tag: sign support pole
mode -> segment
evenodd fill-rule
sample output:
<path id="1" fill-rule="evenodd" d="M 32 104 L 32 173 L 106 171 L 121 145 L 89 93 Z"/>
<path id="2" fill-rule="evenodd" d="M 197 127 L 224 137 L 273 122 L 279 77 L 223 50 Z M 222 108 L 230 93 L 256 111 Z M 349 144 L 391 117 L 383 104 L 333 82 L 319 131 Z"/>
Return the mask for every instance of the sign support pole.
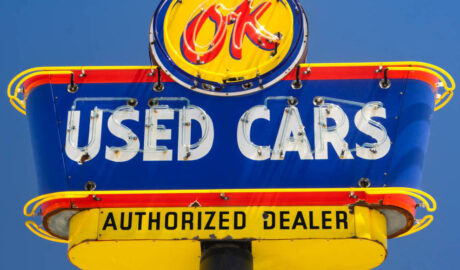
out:
<path id="1" fill-rule="evenodd" d="M 251 242 L 225 242 L 219 241 L 217 242 L 202 242 L 202 255 L 200 265 L 200 270 L 253 270 L 253 259 L 251 251 Z"/>

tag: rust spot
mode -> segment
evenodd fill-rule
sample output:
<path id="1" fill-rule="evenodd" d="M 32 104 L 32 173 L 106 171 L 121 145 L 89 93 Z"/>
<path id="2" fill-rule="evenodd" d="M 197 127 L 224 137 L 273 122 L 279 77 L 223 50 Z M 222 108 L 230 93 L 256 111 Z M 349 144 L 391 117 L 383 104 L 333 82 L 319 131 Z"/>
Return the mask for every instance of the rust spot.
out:
<path id="1" fill-rule="evenodd" d="M 197 201 L 195 200 L 194 202 L 189 205 L 189 207 L 201 207 L 201 204 Z"/>
<path id="2" fill-rule="evenodd" d="M 90 155 L 87 153 L 86 153 L 82 155 L 80 160 L 79 163 L 80 164 L 82 164 L 87 161 L 90 160 Z"/>

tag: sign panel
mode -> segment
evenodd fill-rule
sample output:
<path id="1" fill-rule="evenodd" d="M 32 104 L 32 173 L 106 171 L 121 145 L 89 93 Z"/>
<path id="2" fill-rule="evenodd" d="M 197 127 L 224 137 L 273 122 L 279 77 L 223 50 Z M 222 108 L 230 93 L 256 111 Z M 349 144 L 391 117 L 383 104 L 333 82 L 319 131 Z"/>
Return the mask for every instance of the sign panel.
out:
<path id="1" fill-rule="evenodd" d="M 252 189 L 339 187 L 369 186 L 374 187 L 394 186 L 419 187 L 423 160 L 429 133 L 429 126 L 434 104 L 434 89 L 427 79 L 406 79 L 408 73 L 402 73 L 391 80 L 390 89 L 381 89 L 378 79 L 366 79 L 367 74 L 375 76 L 375 69 L 367 68 L 361 76 L 365 79 L 345 79 L 349 69 L 345 67 L 342 76 L 335 70 L 316 70 L 317 79 L 305 81 L 303 90 L 292 89 L 292 80 L 284 80 L 269 88 L 251 95 L 225 98 L 199 94 L 172 82 L 164 82 L 165 91 L 161 92 L 152 91 L 152 82 L 141 82 L 152 77 L 136 75 L 137 82 L 109 83 L 113 75 L 118 81 L 120 72 L 106 72 L 99 83 L 79 83 L 78 93 L 68 93 L 66 84 L 44 84 L 33 89 L 28 94 L 27 107 L 42 191 L 83 190 L 88 181 L 93 181 L 100 190 Z M 89 73 L 85 79 L 92 79 Z M 332 79 L 320 79 L 328 76 Z"/>
<path id="2" fill-rule="evenodd" d="M 349 213 L 349 206 L 334 207 L 330 206 L 302 207 L 294 207 L 199 207 L 177 208 L 173 207 L 163 208 L 104 208 L 99 211 L 98 232 L 98 240 L 120 239 L 118 240 L 148 239 L 241 239 L 248 238 L 267 239 L 346 238 L 353 237 L 355 232 L 354 215 Z"/>
<path id="3" fill-rule="evenodd" d="M 150 31 L 150 49 L 153 60 L 181 85 L 193 90 L 212 95 L 240 95 L 260 90 L 264 87 L 268 87 L 280 80 L 298 63 L 305 57 L 307 42 L 307 22 L 304 12 L 296 0 L 211 0 L 203 1 L 193 0 L 187 1 L 163 0 L 159 6 L 152 20 Z"/>
<path id="4" fill-rule="evenodd" d="M 343 269 L 344 264 L 349 269 L 372 269 L 381 264 L 387 254 L 386 225 L 385 217 L 379 211 L 362 207 L 355 207 L 355 213 L 348 215 L 348 229 L 343 229 L 344 223 L 340 222 L 340 232 L 334 229 L 336 221 L 328 221 L 329 218 L 334 219 L 332 212 L 343 210 L 348 213 L 348 207 L 329 208 L 301 207 L 296 209 L 290 208 L 264 209 L 270 211 L 289 211 L 292 215 L 283 217 L 293 222 L 298 211 L 306 214 L 305 219 L 306 226 L 309 226 L 309 212 L 313 211 L 317 218 L 322 218 L 322 210 L 325 210 L 326 222 L 325 227 L 333 226 L 333 229 L 322 229 L 322 225 L 318 224 L 319 229 L 284 230 L 268 231 L 261 229 L 249 233 L 247 230 L 227 231 L 216 230 L 203 232 L 186 230 L 156 232 L 153 224 L 151 232 L 143 228 L 139 231 L 137 221 L 132 223 L 130 230 L 112 230 L 112 228 L 103 229 L 98 222 L 103 217 L 100 211 L 113 211 L 118 226 L 121 213 L 125 214 L 125 226 L 128 226 L 127 221 L 130 211 L 139 211 L 143 222 L 148 220 L 148 214 L 158 211 L 165 215 L 169 212 L 186 213 L 184 209 L 144 209 L 92 209 L 83 211 L 73 216 L 70 222 L 70 231 L 68 257 L 79 269 L 149 269 L 153 264 L 159 269 L 176 269 L 181 270 L 198 269 L 203 257 L 201 239 L 237 239 L 249 235 L 245 240 L 251 242 L 251 250 L 254 260 L 254 268 L 280 270 L 295 269 Z M 248 215 L 247 224 L 255 220 L 263 223 L 251 223 L 254 228 L 263 226 L 264 219 Z M 247 213 L 257 213 L 246 208 L 239 208 L 235 210 Z M 187 209 L 195 214 L 199 213 L 199 208 Z M 219 211 L 219 209 L 201 209 L 205 211 Z M 292 228 L 287 222 L 283 221 L 284 226 Z M 304 224 L 299 217 L 297 223 Z M 273 237 L 277 240 L 269 239 Z"/>

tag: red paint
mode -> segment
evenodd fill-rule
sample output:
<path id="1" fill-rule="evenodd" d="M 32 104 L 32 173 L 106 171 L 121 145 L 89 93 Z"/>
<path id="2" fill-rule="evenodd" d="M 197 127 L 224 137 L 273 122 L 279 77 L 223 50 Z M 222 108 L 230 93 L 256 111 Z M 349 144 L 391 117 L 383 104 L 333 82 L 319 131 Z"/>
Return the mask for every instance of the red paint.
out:
<path id="1" fill-rule="evenodd" d="M 148 194 L 101 195 L 75 199 L 58 199 L 47 202 L 41 206 L 43 216 L 60 209 L 68 209 L 73 207 L 82 209 L 91 208 L 113 208 L 156 207 L 189 207 L 192 203 L 197 202 L 203 207 L 259 206 L 334 206 L 354 204 L 361 201 L 369 204 L 400 207 L 415 216 L 415 201 L 410 197 L 406 195 L 370 195 L 361 191 L 353 193 L 355 197 L 350 196 L 350 192 L 228 192 L 224 194 L 228 199 L 222 198 L 221 193 L 184 193 Z"/>
<path id="2" fill-rule="evenodd" d="M 232 36 L 230 42 L 230 52 L 233 58 L 240 60 L 242 57 L 242 49 L 244 37 L 248 36 L 252 42 L 262 49 L 267 50 L 274 50 L 279 43 L 279 38 L 273 34 L 269 37 L 262 34 L 257 27 L 257 22 L 272 4 L 268 2 L 263 2 L 258 7 L 253 10 L 251 6 L 252 1 L 243 0 L 236 10 L 224 16 L 219 10 L 223 4 L 213 5 L 199 14 L 190 21 L 185 29 L 182 41 L 182 52 L 184 57 L 190 62 L 196 64 L 204 64 L 208 63 L 217 57 L 221 52 L 224 46 L 226 40 L 227 30 L 227 25 L 233 24 Z M 196 51 L 196 40 L 204 24 L 209 19 L 217 26 L 212 40 L 209 47 L 206 52 L 202 53 Z"/>
<path id="3" fill-rule="evenodd" d="M 84 83 L 153 83 L 157 82 L 157 77 L 156 70 L 154 76 L 148 76 L 152 71 L 149 69 L 123 70 L 125 69 L 109 70 L 90 70 L 86 71 L 86 75 L 82 77 L 78 76 L 83 73 L 81 69 L 71 70 L 74 72 L 75 83 L 79 84 Z M 314 80 L 336 80 L 369 79 L 383 79 L 383 72 L 376 72 L 379 66 L 369 66 L 357 67 L 344 66 L 340 67 L 313 67 L 311 72 L 306 75 L 307 67 L 302 67 L 300 71 L 300 79 L 305 81 Z M 46 84 L 70 84 L 70 75 L 41 75 L 32 77 L 24 82 L 24 87 L 26 96 L 38 86 Z M 439 81 L 436 77 L 428 73 L 419 71 L 390 71 L 388 73 L 388 79 L 411 79 L 423 81 L 431 85 L 436 89 L 435 84 Z M 282 80 L 296 80 L 296 70 L 294 69 Z M 161 74 L 161 81 L 166 83 L 174 81 L 162 71 Z"/>

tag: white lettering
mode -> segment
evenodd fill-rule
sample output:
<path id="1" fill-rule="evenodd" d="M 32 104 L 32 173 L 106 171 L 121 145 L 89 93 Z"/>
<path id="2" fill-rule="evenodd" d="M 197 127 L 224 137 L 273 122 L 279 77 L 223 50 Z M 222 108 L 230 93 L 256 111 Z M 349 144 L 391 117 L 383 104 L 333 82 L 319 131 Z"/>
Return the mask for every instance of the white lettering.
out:
<path id="1" fill-rule="evenodd" d="M 139 121 L 139 111 L 135 110 L 130 106 L 123 106 L 118 108 L 117 108 L 109 118 L 107 124 L 110 132 L 117 137 L 125 141 L 127 145 L 120 147 L 113 147 L 106 146 L 105 158 L 112 161 L 117 162 L 124 162 L 129 160 L 136 156 L 139 151 L 140 147 L 140 143 L 138 137 L 127 127 L 120 122 L 126 120 L 130 120 Z"/>
<path id="2" fill-rule="evenodd" d="M 68 117 L 66 134 L 66 138 L 65 151 L 68 157 L 72 160 L 77 162 L 81 164 L 94 158 L 98 153 L 100 149 L 102 124 L 103 112 L 96 107 L 91 111 L 90 125 L 89 129 L 88 144 L 83 147 L 78 147 L 78 143 L 80 120 L 80 111 L 76 111 L 72 110 L 68 112 Z"/>
<path id="3" fill-rule="evenodd" d="M 379 103 L 368 103 L 364 108 L 356 113 L 354 120 L 354 122 L 358 130 L 365 134 L 370 136 L 378 142 L 374 143 L 366 143 L 362 146 L 356 143 L 356 152 L 357 156 L 364 159 L 373 160 L 379 159 L 385 156 L 389 151 L 391 146 L 391 142 L 389 137 L 384 126 L 378 122 L 371 119 L 373 117 L 380 117 L 386 119 L 386 109 Z"/>
<path id="4" fill-rule="evenodd" d="M 346 137 L 349 130 L 349 124 L 348 117 L 340 107 L 334 104 L 326 104 L 319 107 L 314 107 L 315 129 L 314 127 L 315 139 L 315 159 L 328 159 L 328 143 L 331 143 L 338 156 L 342 159 L 354 159 L 348 147 L 348 143 L 343 139 Z M 331 127 L 327 127 L 327 119 L 333 119 L 335 122 L 335 126 Z"/>
<path id="5" fill-rule="evenodd" d="M 258 119 L 264 119 L 270 122 L 270 113 L 269 109 L 264 106 L 260 105 L 261 106 L 255 106 L 250 109 L 244 113 L 240 120 L 238 124 L 237 133 L 237 140 L 238 146 L 242 154 L 248 158 L 252 160 L 265 160 L 269 159 L 271 154 L 271 150 L 270 146 L 260 146 L 256 145 L 252 142 L 250 138 L 251 132 L 251 127 L 254 121 Z"/>
<path id="6" fill-rule="evenodd" d="M 291 151 L 297 151 L 301 160 L 313 159 L 310 144 L 307 137 L 306 138 L 305 128 L 303 124 L 297 107 L 293 106 L 290 106 L 285 109 L 274 147 L 273 152 L 271 159 L 274 160 L 283 160 L 286 152 Z"/>
<path id="7" fill-rule="evenodd" d="M 200 108 L 189 104 L 189 108 L 185 108 L 179 111 L 179 123 L 178 146 L 178 150 L 177 159 L 184 161 L 188 160 L 189 161 L 200 159 L 208 154 L 212 147 L 214 138 L 214 129 L 212 119 Z M 197 143 L 191 145 L 191 135 L 192 119 L 198 122 L 201 128 L 202 136 Z"/>
<path id="8" fill-rule="evenodd" d="M 164 125 L 158 125 L 158 120 L 174 120 L 174 110 L 167 108 L 153 108 L 146 110 L 145 122 L 144 143 L 144 150 L 143 161 L 172 161 L 172 150 L 170 150 L 164 146 L 157 146 L 157 140 L 171 140 L 171 129 L 166 129 Z"/>

